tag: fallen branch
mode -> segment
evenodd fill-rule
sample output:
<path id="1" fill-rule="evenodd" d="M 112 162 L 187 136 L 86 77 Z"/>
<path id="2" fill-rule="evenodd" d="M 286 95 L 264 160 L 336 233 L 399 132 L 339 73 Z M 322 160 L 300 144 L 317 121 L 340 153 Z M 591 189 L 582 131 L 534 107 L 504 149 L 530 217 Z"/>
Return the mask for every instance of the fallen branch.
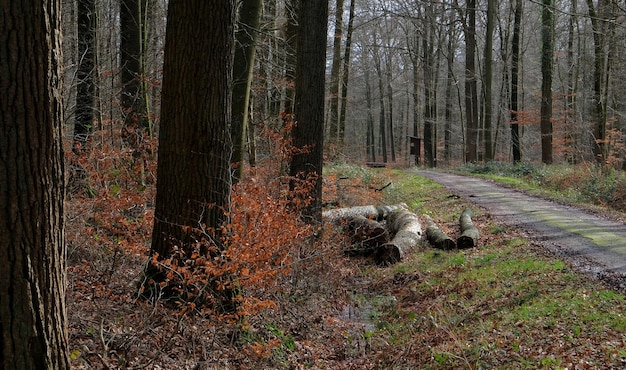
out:
<path id="1" fill-rule="evenodd" d="M 458 248 L 463 249 L 476 247 L 479 237 L 479 231 L 474 225 L 471 219 L 472 215 L 471 210 L 465 209 L 461 214 L 459 220 L 461 232 L 461 236 L 457 240 L 457 244 Z"/>
<path id="2" fill-rule="evenodd" d="M 425 221 L 426 227 L 425 234 L 430 244 L 439 249 L 450 250 L 455 248 L 456 244 L 453 239 L 452 239 L 435 224 L 431 217 L 424 215 L 423 217 Z"/>
<path id="3" fill-rule="evenodd" d="M 418 244 L 421 238 L 422 228 L 418 217 L 413 213 L 404 208 L 389 213 L 387 220 L 387 225 L 390 233 L 395 235 L 390 242 L 383 245 L 376 251 L 375 258 L 377 263 L 385 265 L 390 265 L 398 262 L 402 260 L 407 252 Z"/>

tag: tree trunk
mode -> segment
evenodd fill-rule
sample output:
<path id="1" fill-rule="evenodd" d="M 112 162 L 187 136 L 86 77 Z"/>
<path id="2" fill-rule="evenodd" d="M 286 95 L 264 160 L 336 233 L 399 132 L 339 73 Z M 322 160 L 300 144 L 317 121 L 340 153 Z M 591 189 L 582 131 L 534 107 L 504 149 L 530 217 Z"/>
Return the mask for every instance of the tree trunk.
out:
<path id="1" fill-rule="evenodd" d="M 121 107 L 125 126 L 124 139 L 127 144 L 134 148 L 139 148 L 143 140 L 143 130 L 147 131 L 151 136 L 144 80 L 144 56 L 145 36 L 143 15 L 145 11 L 145 0 L 120 0 L 120 60 L 122 91 L 121 96 Z"/>
<path id="2" fill-rule="evenodd" d="M 595 121 L 594 134 L 594 154 L 599 164 L 604 164 L 608 155 L 607 134 L 607 115 L 606 111 L 607 103 L 605 87 L 608 79 L 607 42 L 609 35 L 608 23 L 612 23 L 608 17 L 611 0 L 599 0 L 596 11 L 593 0 L 587 0 L 588 10 L 593 31 L 594 49 L 594 68 L 593 97 Z"/>
<path id="3" fill-rule="evenodd" d="M 514 19 L 514 26 L 512 39 L 511 43 L 512 47 L 511 68 L 511 106 L 510 111 L 512 150 L 514 163 L 517 163 L 521 161 L 521 151 L 519 130 L 518 115 L 519 107 L 518 103 L 519 81 L 519 62 L 521 42 L 520 39 L 521 32 L 522 0 L 516 0 Z"/>
<path id="4" fill-rule="evenodd" d="M 494 26 L 496 14 L 496 0 L 488 0 L 487 19 L 487 23 L 485 40 L 484 59 L 484 92 L 485 96 L 484 107 L 485 111 L 484 116 L 484 153 L 486 161 L 492 161 L 494 157 L 494 147 L 492 131 L 493 103 L 492 91 L 493 61 L 493 46 Z"/>
<path id="5" fill-rule="evenodd" d="M 553 138 L 552 113 L 552 86 L 553 64 L 553 52 L 554 26 L 553 15 L 554 9 L 553 4 L 553 0 L 543 0 L 542 11 L 542 55 L 541 59 L 542 79 L 541 116 L 540 120 L 541 132 L 542 162 L 550 165 L 553 161 L 552 136 Z"/>
<path id="6" fill-rule="evenodd" d="M 335 27 L 333 43 L 333 54 L 330 81 L 330 111 L 328 124 L 329 130 L 329 140 L 331 144 L 337 144 L 338 133 L 338 129 L 340 85 L 341 46 L 343 37 L 343 14 L 344 0 L 336 0 L 335 23 Z"/>
<path id="7" fill-rule="evenodd" d="M 298 42 L 299 36 L 299 22 L 298 22 L 300 2 L 306 0 L 285 0 L 285 15 L 287 19 L 285 30 L 284 32 L 285 36 L 283 51 L 284 71 L 284 77 L 285 82 L 281 94 L 281 112 L 288 114 L 294 114 L 294 103 L 296 71 Z"/>
<path id="8" fill-rule="evenodd" d="M 246 146 L 245 141 L 248 124 L 250 97 L 250 91 L 252 80 L 256 46 L 255 42 L 260 18 L 262 4 L 262 0 L 244 0 L 241 6 L 236 34 L 236 42 L 233 71 L 233 93 L 231 128 L 231 135 L 233 143 L 233 149 L 231 161 L 234 167 L 233 176 L 233 181 L 236 182 L 241 178 L 243 163 L 243 155 Z"/>
<path id="9" fill-rule="evenodd" d="M 306 148 L 306 151 L 296 153 L 291 160 L 290 169 L 290 176 L 308 179 L 312 174 L 314 183 L 308 194 L 311 201 L 303 211 L 303 216 L 307 222 L 316 223 L 321 223 L 322 215 L 322 179 L 324 128 L 325 65 L 326 59 L 326 49 L 328 4 L 328 0 L 307 0 L 301 2 L 298 17 L 299 27 L 297 48 L 295 89 L 296 89 L 294 110 L 296 123 L 292 132 L 293 146 L 299 149 Z M 293 181 L 290 188 L 294 188 Z"/>
<path id="10" fill-rule="evenodd" d="M 390 213 L 387 219 L 387 223 L 390 233 L 394 236 L 390 242 L 383 245 L 377 250 L 374 258 L 378 264 L 385 265 L 390 265 L 401 261 L 406 253 L 417 245 L 421 238 L 422 228 L 418 217 L 413 213 L 405 209 L 401 209 Z"/>
<path id="11" fill-rule="evenodd" d="M 465 209 L 461 214 L 459 220 L 461 232 L 460 236 L 457 240 L 457 244 L 458 248 L 463 249 L 471 248 L 476 247 L 480 234 L 478 229 L 474 225 L 471 219 L 472 213 L 469 209 Z"/>
<path id="12" fill-rule="evenodd" d="M 346 42 L 343 61 L 342 81 L 341 90 L 340 110 L 338 127 L 339 133 L 338 141 L 340 145 L 344 145 L 345 133 L 346 112 L 347 102 L 347 97 L 349 77 L 350 58 L 351 52 L 351 43 L 353 30 L 353 26 L 355 14 L 355 4 L 356 0 L 351 0 L 349 15 L 349 19 L 347 29 Z"/>
<path id="13" fill-rule="evenodd" d="M 152 252 L 163 258 L 169 257 L 175 244 L 189 253 L 197 235 L 193 230 L 209 228 L 208 232 L 219 232 L 219 228 L 227 221 L 231 190 L 230 161 L 231 146 L 230 135 L 232 72 L 234 38 L 235 0 L 210 1 L 197 0 L 184 2 L 174 1 L 169 3 L 165 49 L 161 125 L 160 129 L 156 205 L 152 244 Z M 222 248 L 218 238 L 213 238 L 218 248 Z M 206 30 L 198 35 L 200 29 Z"/>
<path id="14" fill-rule="evenodd" d="M 0 274 L 0 369 L 12 370 L 35 369 L 70 369 L 65 301 L 66 293 L 66 250 L 63 231 L 64 225 L 63 208 L 65 183 L 62 141 L 62 114 L 60 78 L 61 48 L 60 1 L 40 0 L 3 1 L 0 25 L 0 46 L 3 56 L 0 60 L 0 162 L 0 259 L 3 263 Z"/>
<path id="15" fill-rule="evenodd" d="M 388 48 L 385 53 L 386 63 L 387 103 L 388 101 L 388 134 L 390 147 L 391 157 L 392 162 L 396 162 L 396 154 L 395 145 L 394 130 L 393 103 L 392 70 L 392 53 L 390 48 Z"/>
<path id="16" fill-rule="evenodd" d="M 386 118 L 385 110 L 384 89 L 384 82 L 379 51 L 379 47 L 376 40 L 374 40 L 374 46 L 373 48 L 375 67 L 378 79 L 379 101 L 380 108 L 379 111 L 379 147 L 384 163 L 388 163 L 387 152 L 387 143 L 385 122 Z"/>
<path id="17" fill-rule="evenodd" d="M 448 250 L 454 249 L 456 247 L 456 243 L 445 233 L 441 230 L 429 216 L 425 215 L 423 217 L 425 221 L 426 227 L 425 234 L 430 244 L 439 249 Z"/>
<path id="18" fill-rule="evenodd" d="M 467 122 L 466 127 L 466 149 L 465 162 L 475 162 L 477 159 L 478 137 L 478 109 L 477 86 L 477 80 L 475 62 L 476 40 L 476 0 L 467 0 L 466 14 L 464 27 L 466 48 L 465 63 L 465 90 L 466 118 Z"/>
<path id="19" fill-rule="evenodd" d="M 89 137 L 92 131 L 94 122 L 95 92 L 96 50 L 97 24 L 97 17 L 95 0 L 78 0 L 77 6 L 78 56 L 77 83 L 73 152 L 78 155 L 81 154 L 83 148 L 87 145 Z"/>
<path id="20" fill-rule="evenodd" d="M 369 69 L 365 69 L 364 73 L 365 85 L 365 96 L 367 112 L 366 135 L 366 156 L 370 161 L 375 162 L 376 160 L 375 148 L 374 125 L 374 120 L 372 112 L 372 99 L 370 79 Z"/>
<path id="21" fill-rule="evenodd" d="M 435 157 L 436 157 L 435 128 L 436 113 L 435 104 L 435 81 L 434 70 L 433 66 L 434 62 L 434 29 L 429 29 L 428 34 L 423 36 L 423 68 L 424 90 L 424 157 L 425 163 L 428 167 L 432 168 L 436 166 Z M 428 18 L 433 18 L 433 14 L 432 5 L 429 5 Z"/>

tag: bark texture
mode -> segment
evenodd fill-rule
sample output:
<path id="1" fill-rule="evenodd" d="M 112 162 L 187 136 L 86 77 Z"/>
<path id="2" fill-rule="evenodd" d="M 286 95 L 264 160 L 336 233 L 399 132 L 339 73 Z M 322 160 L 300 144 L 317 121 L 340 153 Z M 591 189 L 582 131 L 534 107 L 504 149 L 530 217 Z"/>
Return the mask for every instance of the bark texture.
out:
<path id="1" fill-rule="evenodd" d="M 0 201 L 0 259 L 3 263 L 0 274 L 0 369 L 69 369 L 67 326 L 65 307 L 65 289 L 66 283 L 65 260 L 66 252 L 63 233 L 64 172 L 61 139 L 62 120 L 59 64 L 62 59 L 60 43 L 60 2 L 56 0 L 23 0 L 6 2 L 0 8 L 0 92 Z"/>
<path id="2" fill-rule="evenodd" d="M 227 219 L 231 188 L 230 165 L 231 142 L 230 137 L 232 65 L 234 41 L 234 0 L 204 1 L 172 1 L 169 6 L 164 65 L 161 124 L 159 140 L 156 205 L 152 244 L 152 250 L 162 256 L 168 256 L 174 244 L 187 249 L 197 236 L 190 229 L 217 230 Z M 199 36 L 199 29 L 205 30 Z"/>
<path id="3" fill-rule="evenodd" d="M 446 233 L 441 230 L 429 216 L 425 215 L 422 217 L 424 218 L 426 227 L 425 234 L 430 244 L 439 249 L 448 250 L 455 249 L 456 245 L 455 241 L 449 237 Z"/>
<path id="4" fill-rule="evenodd" d="M 390 242 L 385 244 L 378 249 L 375 256 L 376 263 L 384 265 L 390 265 L 401 261 L 409 250 L 417 245 L 421 239 L 422 227 L 419 218 L 413 213 L 405 209 L 400 209 L 389 214 L 387 221 L 387 225 L 390 232 L 394 236 Z"/>
<path id="5" fill-rule="evenodd" d="M 292 132 L 292 143 L 295 148 L 304 149 L 293 156 L 290 165 L 290 175 L 307 179 L 313 174 L 314 185 L 309 194 L 311 202 L 303 212 L 303 217 L 307 222 L 318 223 L 322 221 L 322 178 L 324 131 L 325 72 L 328 10 L 328 0 L 306 0 L 299 4 L 298 20 L 299 26 L 297 46 L 294 113 L 296 122 Z"/>
<path id="6" fill-rule="evenodd" d="M 397 204 L 399 205 L 379 206 L 375 206 L 371 205 L 350 207 L 346 208 L 340 208 L 329 210 L 323 212 L 323 217 L 331 222 L 339 223 L 351 217 L 362 216 L 366 218 L 377 220 L 379 221 L 385 219 L 391 213 L 398 210 L 407 208 L 406 204 Z"/>
<path id="7" fill-rule="evenodd" d="M 461 236 L 457 240 L 457 246 L 462 249 L 471 248 L 476 247 L 480 234 L 478 229 L 474 225 L 471 218 L 472 214 L 471 210 L 465 209 L 461 214 L 459 220 L 461 232 Z"/>

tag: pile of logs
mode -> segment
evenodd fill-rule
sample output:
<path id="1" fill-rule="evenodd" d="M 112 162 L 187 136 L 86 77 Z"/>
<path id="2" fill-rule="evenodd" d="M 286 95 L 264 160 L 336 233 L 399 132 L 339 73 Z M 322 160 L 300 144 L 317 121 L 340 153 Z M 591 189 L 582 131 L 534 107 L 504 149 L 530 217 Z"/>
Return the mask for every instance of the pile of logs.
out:
<path id="1" fill-rule="evenodd" d="M 406 204 L 400 204 L 389 206 L 362 206 L 329 210 L 323 213 L 323 217 L 330 222 L 342 226 L 344 231 L 349 235 L 352 241 L 352 247 L 345 250 L 346 254 L 353 255 L 373 256 L 376 263 L 383 265 L 390 265 L 401 261 L 407 253 L 419 243 L 422 237 L 422 225 L 418 216 L 409 210 Z M 476 246 L 479 238 L 479 232 L 471 220 L 472 212 L 466 208 L 459 217 L 460 235 L 456 242 L 440 229 L 429 216 L 424 215 L 425 227 L 425 237 L 433 247 L 446 250 L 471 248 Z"/>

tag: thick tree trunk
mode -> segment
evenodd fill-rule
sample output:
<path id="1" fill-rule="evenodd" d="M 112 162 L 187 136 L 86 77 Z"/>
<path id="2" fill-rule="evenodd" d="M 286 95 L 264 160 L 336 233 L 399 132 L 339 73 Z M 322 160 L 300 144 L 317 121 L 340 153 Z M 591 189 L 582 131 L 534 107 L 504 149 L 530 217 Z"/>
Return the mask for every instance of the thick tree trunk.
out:
<path id="1" fill-rule="evenodd" d="M 471 219 L 472 213 L 470 209 L 465 209 L 461 214 L 459 220 L 461 232 L 461 236 L 457 240 L 457 246 L 461 249 L 471 248 L 476 247 L 480 234 L 478 229 L 474 225 Z"/>
<path id="2" fill-rule="evenodd" d="M 70 369 L 65 301 L 66 293 L 66 252 L 63 229 L 64 225 L 63 210 L 65 184 L 62 139 L 62 114 L 60 76 L 61 54 L 60 0 L 21 0 L 3 2 L 0 18 L 0 85 L 2 89 L 0 96 L 0 260 L 4 264 L 0 270 L 0 369 L 8 370 L 41 369 Z"/>
<path id="3" fill-rule="evenodd" d="M 413 213 L 405 209 L 400 209 L 390 213 L 387 219 L 387 225 L 390 232 L 394 236 L 390 242 L 383 245 L 376 251 L 375 259 L 378 264 L 385 265 L 389 265 L 394 264 L 402 260 L 407 252 L 418 244 L 421 238 L 422 228 L 419 218 Z"/>
<path id="4" fill-rule="evenodd" d="M 165 258 L 169 256 L 173 246 L 178 245 L 188 252 L 197 236 L 190 230 L 202 228 L 217 230 L 228 219 L 231 185 L 230 159 L 231 147 L 230 135 L 232 70 L 232 56 L 234 41 L 234 0 L 222 0 L 215 2 L 195 1 L 189 2 L 171 2 L 169 6 L 164 68 L 161 128 L 159 138 L 159 150 L 155 218 L 152 243 L 152 251 Z M 199 38 L 195 31 L 199 29 L 207 30 Z"/>
<path id="5" fill-rule="evenodd" d="M 309 181 L 312 175 L 314 183 L 307 195 L 311 199 L 302 214 L 306 221 L 310 223 L 322 223 L 322 177 L 324 134 L 324 120 L 325 71 L 328 7 L 328 0 L 306 0 L 299 4 L 298 22 L 299 27 L 297 47 L 294 112 L 296 123 L 292 131 L 293 147 L 300 149 L 304 148 L 308 150 L 299 152 L 292 157 L 290 165 L 290 175 Z M 290 186 L 294 189 L 294 181 Z"/>
<path id="6" fill-rule="evenodd" d="M 456 248 L 456 243 L 445 233 L 441 230 L 429 216 L 425 215 L 423 217 L 425 221 L 426 227 L 425 233 L 426 237 L 430 244 L 439 249 L 450 250 Z"/>

